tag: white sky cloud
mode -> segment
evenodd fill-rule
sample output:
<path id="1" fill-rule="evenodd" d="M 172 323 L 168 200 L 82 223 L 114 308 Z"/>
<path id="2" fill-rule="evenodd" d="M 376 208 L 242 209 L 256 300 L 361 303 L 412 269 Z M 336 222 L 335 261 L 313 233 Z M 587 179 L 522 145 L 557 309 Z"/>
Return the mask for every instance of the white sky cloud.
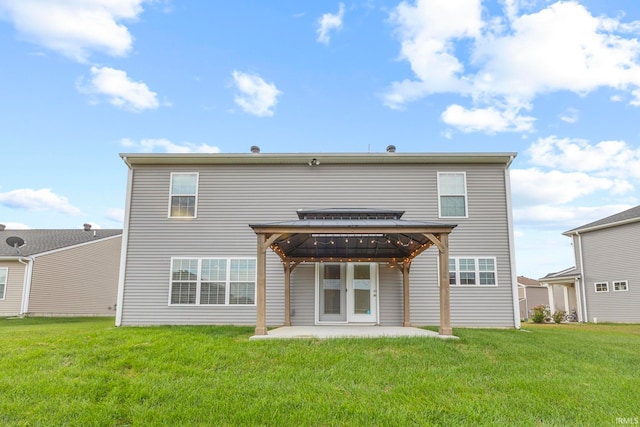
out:
<path id="1" fill-rule="evenodd" d="M 535 118 L 531 117 L 518 115 L 518 110 L 499 110 L 493 107 L 468 109 L 456 104 L 447 107 L 447 109 L 442 113 L 441 117 L 444 122 L 465 132 L 484 132 L 489 134 L 493 134 L 499 132 L 527 132 L 532 130 Z"/>
<path id="2" fill-rule="evenodd" d="M 579 112 L 577 109 L 573 108 L 568 108 L 567 110 L 560 115 L 560 119 L 565 122 L 568 123 L 573 124 L 577 122 L 579 118 Z"/>
<path id="3" fill-rule="evenodd" d="M 236 89 L 240 92 L 234 99 L 235 103 L 242 108 L 245 112 L 258 116 L 273 116 L 274 112 L 273 110 L 278 101 L 278 97 L 283 93 L 272 83 L 268 83 L 258 75 L 254 74 L 243 73 L 238 71 L 233 71 L 232 75 Z"/>
<path id="4" fill-rule="evenodd" d="M 619 179 L 640 178 L 640 148 L 633 147 L 622 141 L 602 141 L 593 145 L 585 140 L 574 138 L 559 138 L 551 136 L 546 138 L 542 138 L 533 143 L 528 150 L 532 164 L 549 168 L 558 168 L 575 171 L 588 172 L 593 175 L 613 177 Z"/>
<path id="5" fill-rule="evenodd" d="M 345 8 L 344 3 L 339 3 L 339 9 L 337 14 L 326 13 L 322 15 L 322 17 L 318 19 L 317 37 L 317 41 L 325 44 L 329 44 L 330 40 L 330 35 L 328 34 L 332 31 L 338 31 L 342 29 L 343 25 L 343 20 Z"/>
<path id="6" fill-rule="evenodd" d="M 135 21 L 142 11 L 142 3 L 146 0 L 0 0 L 0 15 L 11 21 L 22 37 L 31 42 L 60 53 L 79 62 L 86 62 L 92 51 L 103 52 L 112 56 L 124 56 L 131 50 L 133 39 L 123 21 Z"/>
<path id="7" fill-rule="evenodd" d="M 112 208 L 107 210 L 106 217 L 111 220 L 113 221 L 120 222 L 124 222 L 125 213 L 124 209 L 118 208 Z"/>
<path id="8" fill-rule="evenodd" d="M 205 144 L 198 145 L 193 143 L 185 142 L 178 144 L 174 143 L 167 139 L 143 139 L 138 142 L 128 138 L 121 139 L 121 145 L 125 147 L 130 148 L 144 152 L 155 152 L 159 150 L 168 153 L 217 153 L 220 151 L 218 147 Z"/>
<path id="9" fill-rule="evenodd" d="M 582 95 L 602 87 L 607 87 L 630 92 L 632 96 L 631 105 L 640 105 L 640 41 L 627 37 L 629 32 L 637 31 L 639 22 L 624 23 L 620 19 L 593 15 L 582 5 L 573 1 L 555 2 L 529 14 L 521 12 L 522 6 L 530 6 L 530 2 L 504 1 L 506 19 L 499 17 L 483 17 L 481 0 L 417 0 L 413 3 L 403 2 L 391 13 L 391 20 L 396 26 L 401 44 L 400 59 L 408 61 L 414 74 L 413 79 L 393 82 L 383 97 L 385 104 L 392 108 L 400 108 L 408 102 L 436 93 L 456 93 L 469 97 L 474 106 L 466 112 L 494 109 L 517 112 L 526 107 L 540 94 L 558 91 L 569 91 Z M 468 56 L 461 56 L 467 49 L 455 50 L 459 41 L 466 41 L 469 47 Z M 460 126 L 468 131 L 467 120 L 461 120 Z M 505 126 L 503 131 L 511 131 L 514 127 Z M 482 127 L 476 127 L 478 131 L 487 131 Z M 523 131 L 531 130 L 528 126 L 524 126 Z"/>
<path id="10" fill-rule="evenodd" d="M 100 67 L 92 66 L 91 71 L 92 77 L 90 83 L 86 86 L 81 82 L 77 85 L 79 91 L 94 95 L 103 95 L 108 97 L 110 103 L 124 109 L 137 112 L 147 109 L 153 109 L 158 108 L 159 104 L 156 93 L 150 90 L 145 83 L 132 81 L 124 71 L 108 67 Z"/>
<path id="11" fill-rule="evenodd" d="M 31 228 L 27 225 L 22 223 L 12 222 L 6 222 L 5 225 L 7 230 L 12 230 L 25 229 L 29 229 Z"/>
<path id="12" fill-rule="evenodd" d="M 58 195 L 53 192 L 49 189 L 18 189 L 7 192 L 0 193 L 0 204 L 6 207 L 14 209 L 20 209 L 40 211 L 51 211 L 74 215 L 79 215 L 83 213 L 78 208 L 71 205 L 66 197 Z"/>

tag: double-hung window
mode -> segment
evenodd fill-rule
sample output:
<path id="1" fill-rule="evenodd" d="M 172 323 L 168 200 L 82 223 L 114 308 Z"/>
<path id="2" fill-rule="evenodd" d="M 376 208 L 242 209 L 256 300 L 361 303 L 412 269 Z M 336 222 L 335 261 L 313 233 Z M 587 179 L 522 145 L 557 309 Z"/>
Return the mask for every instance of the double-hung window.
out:
<path id="1" fill-rule="evenodd" d="M 450 285 L 474 286 L 476 285 L 483 286 L 497 286 L 496 263 L 495 258 L 481 258 L 461 257 L 459 258 L 449 258 L 449 281 Z"/>
<path id="2" fill-rule="evenodd" d="M 4 267 L 5 268 L 0 268 L 0 300 L 4 300 L 6 291 L 7 283 L 8 272 L 8 268 Z"/>
<path id="3" fill-rule="evenodd" d="M 195 218 L 197 211 L 196 209 L 197 203 L 198 181 L 199 173 L 171 173 L 170 195 L 169 212 L 169 217 L 176 217 Z"/>
<path id="4" fill-rule="evenodd" d="M 439 207 L 440 217 L 467 217 L 467 204 L 466 175 L 464 172 L 440 172 L 437 174 L 438 180 Z"/>
<path id="5" fill-rule="evenodd" d="M 256 260 L 251 258 L 173 258 L 171 264 L 170 305 L 184 304 L 197 305 L 254 305 L 256 289 Z"/>

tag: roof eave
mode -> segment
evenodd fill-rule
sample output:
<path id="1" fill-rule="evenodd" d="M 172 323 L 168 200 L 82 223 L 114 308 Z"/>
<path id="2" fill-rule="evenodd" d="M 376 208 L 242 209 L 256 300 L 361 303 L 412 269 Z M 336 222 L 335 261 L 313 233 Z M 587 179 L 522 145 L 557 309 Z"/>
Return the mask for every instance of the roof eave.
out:
<path id="1" fill-rule="evenodd" d="M 224 164 L 309 164 L 310 160 L 317 159 L 319 167 L 329 164 L 452 164 L 460 163 L 469 164 L 502 164 L 508 168 L 513 160 L 518 154 L 514 152 L 498 152 L 494 153 L 476 152 L 472 153 L 121 153 L 120 156 L 129 167 L 137 165 L 169 165 Z"/>

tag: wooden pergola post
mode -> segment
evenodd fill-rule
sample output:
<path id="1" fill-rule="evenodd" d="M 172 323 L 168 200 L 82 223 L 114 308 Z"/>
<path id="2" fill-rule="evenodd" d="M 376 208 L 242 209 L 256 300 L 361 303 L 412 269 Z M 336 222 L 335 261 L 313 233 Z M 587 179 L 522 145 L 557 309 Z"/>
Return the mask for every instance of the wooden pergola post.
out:
<path id="1" fill-rule="evenodd" d="M 290 311 L 290 278 L 292 269 L 291 267 L 291 263 L 288 259 L 284 263 L 285 276 L 284 289 L 284 308 L 285 312 L 284 321 L 284 326 L 291 326 Z"/>
<path id="2" fill-rule="evenodd" d="M 411 262 L 405 260 L 402 265 L 403 281 L 403 313 L 404 315 L 403 326 L 407 327 L 411 326 L 410 305 L 410 285 L 409 274 Z"/>
<path id="3" fill-rule="evenodd" d="M 256 324 L 255 335 L 267 335 L 266 320 L 266 253 L 267 247 L 265 234 L 259 233 L 257 235 L 257 268 L 256 311 Z"/>
<path id="4" fill-rule="evenodd" d="M 439 288 L 440 292 L 440 318 L 439 335 L 452 335 L 451 321 L 450 316 L 450 299 L 449 266 L 449 254 L 448 233 L 441 233 L 440 235 L 439 256 L 440 284 Z"/>

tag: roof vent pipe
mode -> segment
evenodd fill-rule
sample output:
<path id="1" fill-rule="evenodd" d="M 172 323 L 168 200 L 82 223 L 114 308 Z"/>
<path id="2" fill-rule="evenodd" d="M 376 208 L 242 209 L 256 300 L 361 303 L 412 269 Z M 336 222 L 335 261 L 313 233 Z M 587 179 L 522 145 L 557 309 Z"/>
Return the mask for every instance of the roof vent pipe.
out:
<path id="1" fill-rule="evenodd" d="M 83 223 L 84 231 L 90 231 L 91 229 L 91 224 L 87 223 L 85 223 L 84 225 Z"/>
<path id="2" fill-rule="evenodd" d="M 260 153 L 260 149 L 259 146 L 254 145 L 250 147 L 251 154 L 252 153 Z"/>
<path id="3" fill-rule="evenodd" d="M 388 145 L 386 149 L 386 150 L 388 153 L 392 153 L 396 152 L 396 148 L 395 145 Z"/>
<path id="4" fill-rule="evenodd" d="M 6 228 L 5 224 L 0 224 L 0 231 L 4 231 Z"/>

